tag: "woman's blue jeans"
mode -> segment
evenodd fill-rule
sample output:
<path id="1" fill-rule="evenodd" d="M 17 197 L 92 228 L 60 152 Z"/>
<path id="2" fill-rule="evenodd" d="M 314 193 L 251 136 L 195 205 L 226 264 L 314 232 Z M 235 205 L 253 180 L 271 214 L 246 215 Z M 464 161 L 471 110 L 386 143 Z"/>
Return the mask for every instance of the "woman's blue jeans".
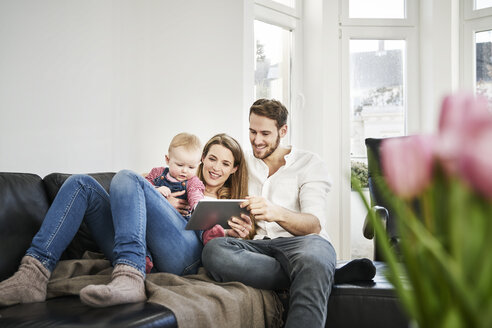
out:
<path id="1" fill-rule="evenodd" d="M 117 173 L 112 179 L 109 195 L 95 179 L 86 175 L 73 175 L 65 181 L 48 211 L 39 231 L 35 236 L 26 254 L 36 258 L 49 270 L 53 271 L 60 257 L 75 235 L 83 221 L 88 225 L 94 239 L 103 253 L 114 264 L 127 264 L 145 274 L 145 258 L 147 249 L 152 256 L 155 269 L 161 272 L 166 272 L 182 275 L 196 273 L 200 263 L 202 244 L 194 231 L 184 229 L 187 222 L 171 204 L 147 181 L 140 175 L 131 171 L 124 170 Z"/>

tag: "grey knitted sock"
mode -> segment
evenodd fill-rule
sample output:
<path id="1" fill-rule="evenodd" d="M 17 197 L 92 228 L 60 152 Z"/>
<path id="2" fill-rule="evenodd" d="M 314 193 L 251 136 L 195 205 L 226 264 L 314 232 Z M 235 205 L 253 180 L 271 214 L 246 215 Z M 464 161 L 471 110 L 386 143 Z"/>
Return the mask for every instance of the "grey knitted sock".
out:
<path id="1" fill-rule="evenodd" d="M 83 288 L 80 292 L 80 297 L 83 303 L 95 307 L 104 307 L 118 304 L 139 302 L 147 300 L 145 290 L 144 277 L 142 273 L 131 266 L 123 264 L 119 264 L 115 266 L 112 275 L 112 279 L 110 283 L 106 285 L 89 285 Z"/>
<path id="2" fill-rule="evenodd" d="M 21 303 L 43 302 L 46 298 L 47 284 L 51 273 L 48 269 L 44 267 L 40 261 L 30 256 L 25 255 L 22 259 L 18 271 L 11 277 L 0 283 L 0 306 L 6 306 Z"/>

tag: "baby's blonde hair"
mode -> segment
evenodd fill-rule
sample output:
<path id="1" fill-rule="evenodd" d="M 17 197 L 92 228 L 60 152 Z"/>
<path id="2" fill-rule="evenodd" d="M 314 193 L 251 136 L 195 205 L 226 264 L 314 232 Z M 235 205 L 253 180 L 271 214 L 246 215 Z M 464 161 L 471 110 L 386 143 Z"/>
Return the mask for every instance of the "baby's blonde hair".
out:
<path id="1" fill-rule="evenodd" d="M 197 150 L 201 151 L 202 147 L 201 143 L 198 137 L 195 135 L 183 132 L 178 134 L 174 136 L 169 145 L 168 151 L 169 155 L 172 151 L 172 149 L 179 147 L 183 147 L 187 150 L 191 151 L 193 150 Z"/>

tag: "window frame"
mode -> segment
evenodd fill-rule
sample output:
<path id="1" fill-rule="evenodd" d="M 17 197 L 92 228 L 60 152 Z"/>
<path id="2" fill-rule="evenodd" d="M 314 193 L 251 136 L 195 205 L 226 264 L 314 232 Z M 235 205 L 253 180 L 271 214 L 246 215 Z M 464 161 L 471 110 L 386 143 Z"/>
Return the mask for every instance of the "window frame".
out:
<path id="1" fill-rule="evenodd" d="M 255 0 L 255 7 L 263 7 L 263 8 L 272 10 L 282 15 L 286 15 L 299 19 L 300 17 L 299 13 L 300 11 L 300 5 L 301 1 L 300 0 L 296 0 L 295 2 L 295 6 L 293 7 L 287 6 L 275 1 L 269 0 Z M 255 15 L 256 13 L 256 8 L 255 9 Z"/>
<path id="2" fill-rule="evenodd" d="M 302 70 L 302 26 L 301 22 L 302 12 L 302 0 L 295 0 L 295 8 L 290 7 L 271 0 L 254 0 L 254 19 L 289 30 L 292 34 L 290 60 L 290 93 L 288 96 L 288 104 L 285 104 L 289 110 L 288 127 L 288 133 L 283 142 L 287 144 L 299 144 L 301 139 L 301 121 L 298 117 L 298 113 L 302 112 L 302 108 L 304 104 L 304 97 L 300 91 L 302 88 L 301 74 Z M 254 39 L 254 28 L 253 30 L 253 41 Z"/>
<path id="3" fill-rule="evenodd" d="M 346 27 L 341 34 L 342 86 L 342 112 L 350 107 L 350 60 L 348 59 L 350 55 L 349 45 L 350 39 L 365 40 L 406 40 L 406 54 L 405 59 L 404 78 L 406 85 L 405 103 L 406 105 L 405 130 L 406 134 L 418 131 L 420 126 L 420 120 L 418 78 L 419 78 L 418 69 L 409 69 L 409 67 L 419 67 L 418 38 L 414 29 L 407 27 L 397 27 L 382 30 L 377 27 Z"/>
<path id="4" fill-rule="evenodd" d="M 464 10 L 462 11 L 464 14 L 464 19 L 467 20 L 479 18 L 483 17 L 492 16 L 492 7 L 481 9 L 476 10 L 474 9 L 474 5 L 475 1 L 473 0 L 465 0 L 464 3 Z"/>
<path id="5" fill-rule="evenodd" d="M 351 258 L 352 252 L 351 229 L 351 188 L 350 184 L 351 166 L 350 142 L 351 132 L 350 83 L 350 54 L 349 43 L 351 39 L 406 40 L 406 49 L 404 75 L 404 80 L 406 84 L 405 105 L 405 134 L 414 133 L 419 131 L 421 120 L 419 81 L 419 59 L 420 51 L 418 25 L 418 9 L 416 0 L 406 0 L 407 19 L 348 19 L 348 0 L 340 0 L 339 31 L 341 75 L 340 73 L 341 95 L 340 117 L 342 122 L 340 144 L 341 152 L 340 167 L 342 179 L 340 184 L 341 200 L 341 249 L 343 258 Z"/>

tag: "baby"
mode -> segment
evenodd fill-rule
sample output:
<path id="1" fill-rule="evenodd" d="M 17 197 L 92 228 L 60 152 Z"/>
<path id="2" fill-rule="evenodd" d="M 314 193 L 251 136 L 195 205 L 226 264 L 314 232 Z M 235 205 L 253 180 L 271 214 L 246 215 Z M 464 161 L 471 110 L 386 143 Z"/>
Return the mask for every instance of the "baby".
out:
<path id="1" fill-rule="evenodd" d="M 168 167 L 157 167 L 152 169 L 145 177 L 164 197 L 168 198 L 172 193 L 185 190 L 185 193 L 176 197 L 187 200 L 190 207 L 190 211 L 186 217 L 186 219 L 197 204 L 199 200 L 203 198 L 205 187 L 203 183 L 196 175 L 198 166 L 201 160 L 202 150 L 202 146 L 200 141 L 197 136 L 187 133 L 179 133 L 171 140 L 165 160 Z M 153 261 L 150 253 L 147 249 L 146 262 L 146 273 L 150 273 L 153 267 Z"/>
<path id="2" fill-rule="evenodd" d="M 154 168 L 146 175 L 146 179 L 165 197 L 168 198 L 172 193 L 185 190 L 185 193 L 177 198 L 186 199 L 191 209 L 194 209 L 199 200 L 203 198 L 203 193 L 205 188 L 203 183 L 196 175 L 198 166 L 201 160 L 202 148 L 199 138 L 194 135 L 186 133 L 180 133 L 173 138 L 168 149 L 168 154 L 164 156 L 168 167 L 160 167 Z"/>

